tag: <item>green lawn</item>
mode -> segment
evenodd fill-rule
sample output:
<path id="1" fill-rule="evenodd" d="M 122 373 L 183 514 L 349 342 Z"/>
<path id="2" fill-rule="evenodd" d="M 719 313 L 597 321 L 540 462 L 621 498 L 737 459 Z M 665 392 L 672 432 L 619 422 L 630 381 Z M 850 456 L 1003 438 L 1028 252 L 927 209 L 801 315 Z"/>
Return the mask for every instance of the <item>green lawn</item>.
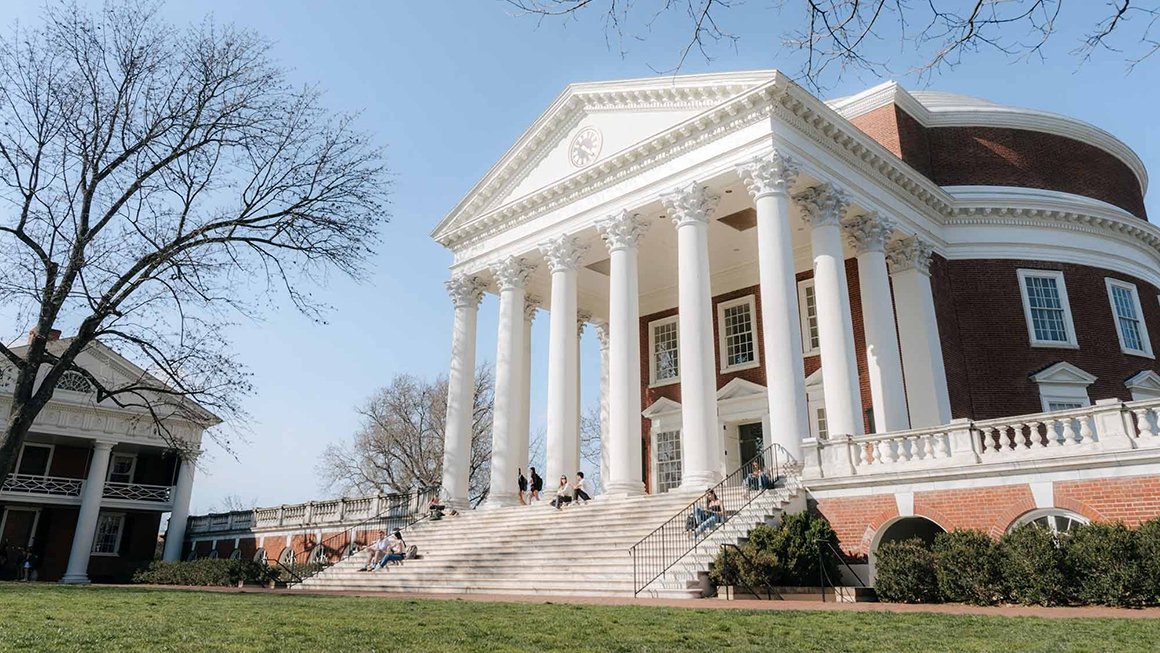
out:
<path id="1" fill-rule="evenodd" d="M 702 651 L 713 649 L 789 652 L 896 651 L 1160 651 L 1160 620 L 1053 619 L 840 612 L 787 612 L 606 606 L 482 603 L 477 602 L 251 594 L 16 585 L 0 583 L 0 651 L 272 651 L 285 652 L 440 651 Z"/>

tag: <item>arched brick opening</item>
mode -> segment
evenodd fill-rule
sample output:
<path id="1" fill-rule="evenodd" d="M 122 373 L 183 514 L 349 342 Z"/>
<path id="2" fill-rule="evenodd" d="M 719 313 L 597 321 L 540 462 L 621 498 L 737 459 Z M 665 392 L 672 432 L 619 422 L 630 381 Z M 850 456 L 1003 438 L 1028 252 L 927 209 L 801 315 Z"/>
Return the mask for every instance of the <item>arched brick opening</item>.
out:
<path id="1" fill-rule="evenodd" d="M 876 576 L 877 550 L 885 542 L 906 539 L 917 537 L 930 545 L 938 533 L 947 531 L 943 525 L 931 518 L 921 515 L 901 516 L 889 520 L 877 529 L 871 540 L 871 545 L 868 552 L 869 568 L 869 584 L 873 586 Z"/>

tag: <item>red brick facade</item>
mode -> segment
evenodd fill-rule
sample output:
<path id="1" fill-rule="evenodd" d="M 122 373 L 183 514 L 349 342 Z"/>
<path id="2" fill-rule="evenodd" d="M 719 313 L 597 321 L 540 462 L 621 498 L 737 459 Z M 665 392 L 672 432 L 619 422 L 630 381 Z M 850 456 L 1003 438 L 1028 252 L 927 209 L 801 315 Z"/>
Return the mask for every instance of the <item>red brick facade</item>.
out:
<path id="1" fill-rule="evenodd" d="M 892 104 L 853 118 L 849 121 L 940 186 L 968 185 L 1025 187 L 1065 192 L 1097 199 L 1119 207 L 1146 220 L 1142 189 L 1134 173 L 1124 162 L 1102 149 L 1080 141 L 1052 134 L 1017 129 L 975 126 L 926 128 L 906 112 Z"/>

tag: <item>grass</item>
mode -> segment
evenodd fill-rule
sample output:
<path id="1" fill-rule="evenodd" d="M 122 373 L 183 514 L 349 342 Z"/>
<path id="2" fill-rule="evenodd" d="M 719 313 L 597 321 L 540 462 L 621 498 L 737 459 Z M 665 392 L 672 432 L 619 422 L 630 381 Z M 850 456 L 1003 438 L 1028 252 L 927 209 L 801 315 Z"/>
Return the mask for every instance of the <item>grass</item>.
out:
<path id="1" fill-rule="evenodd" d="M 1160 649 L 1160 619 L 1057 619 L 853 612 L 791 612 L 549 604 L 528 604 L 266 594 L 240 594 L 124 588 L 86 588 L 0 584 L 0 651 L 353 651 L 431 652 L 444 651 L 703 651 L 713 649 L 737 651 L 822 651 L 829 653 L 865 651 L 1004 651 L 1155 651 Z"/>

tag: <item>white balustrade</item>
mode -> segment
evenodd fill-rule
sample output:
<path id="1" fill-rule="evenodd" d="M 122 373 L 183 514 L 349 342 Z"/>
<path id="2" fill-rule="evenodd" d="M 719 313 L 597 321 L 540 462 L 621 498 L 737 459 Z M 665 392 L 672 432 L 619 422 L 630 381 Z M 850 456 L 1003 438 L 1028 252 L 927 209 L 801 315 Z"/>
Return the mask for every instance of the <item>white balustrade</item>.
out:
<path id="1" fill-rule="evenodd" d="M 2 486 L 0 486 L 0 492 L 8 492 L 26 494 L 39 494 L 57 496 L 80 496 L 84 481 L 80 479 L 36 475 L 16 474 L 9 474 Z"/>
<path id="2" fill-rule="evenodd" d="M 103 497 L 108 498 L 141 501 L 167 503 L 171 501 L 172 487 L 168 486 L 149 485 L 126 483 L 105 482 Z"/>

